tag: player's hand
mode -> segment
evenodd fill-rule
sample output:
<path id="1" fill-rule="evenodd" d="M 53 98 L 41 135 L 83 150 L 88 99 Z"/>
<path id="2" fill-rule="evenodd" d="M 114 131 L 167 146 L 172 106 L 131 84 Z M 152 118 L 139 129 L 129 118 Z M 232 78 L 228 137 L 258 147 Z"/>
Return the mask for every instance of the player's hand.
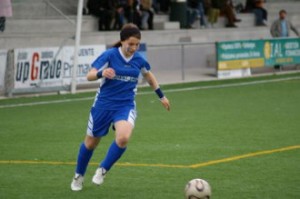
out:
<path id="1" fill-rule="evenodd" d="M 104 77 L 108 78 L 109 79 L 113 79 L 115 77 L 115 73 L 114 69 L 110 68 L 107 68 L 103 70 L 102 75 Z"/>
<path id="2" fill-rule="evenodd" d="M 162 104 L 166 109 L 166 110 L 170 111 L 170 104 L 169 100 L 165 97 L 164 97 L 161 99 L 160 100 Z"/>

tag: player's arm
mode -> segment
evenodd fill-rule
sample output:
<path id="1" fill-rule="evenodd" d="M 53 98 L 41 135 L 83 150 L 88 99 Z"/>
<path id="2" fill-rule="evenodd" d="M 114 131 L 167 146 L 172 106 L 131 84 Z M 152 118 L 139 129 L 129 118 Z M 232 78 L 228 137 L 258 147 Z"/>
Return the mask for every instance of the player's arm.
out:
<path id="1" fill-rule="evenodd" d="M 110 68 L 106 68 L 102 70 L 98 70 L 95 68 L 93 68 L 88 72 L 87 76 L 86 76 L 88 81 L 94 81 L 99 79 L 100 78 L 105 77 L 109 79 L 110 79 L 114 78 L 115 74 L 115 73 L 114 69 Z"/>
<path id="2" fill-rule="evenodd" d="M 94 81 L 99 79 L 103 77 L 110 79 L 114 78 L 115 77 L 115 73 L 114 69 L 110 68 L 109 67 L 109 61 L 110 53 L 107 51 L 106 51 L 100 55 L 91 65 L 92 66 L 86 77 L 88 81 Z"/>
<path id="3" fill-rule="evenodd" d="M 147 71 L 149 72 L 144 73 L 144 77 L 148 83 L 156 93 L 160 99 L 161 102 L 164 107 L 169 111 L 170 111 L 170 103 L 166 96 L 165 96 L 160 88 L 158 83 L 154 75 L 151 71 Z"/>

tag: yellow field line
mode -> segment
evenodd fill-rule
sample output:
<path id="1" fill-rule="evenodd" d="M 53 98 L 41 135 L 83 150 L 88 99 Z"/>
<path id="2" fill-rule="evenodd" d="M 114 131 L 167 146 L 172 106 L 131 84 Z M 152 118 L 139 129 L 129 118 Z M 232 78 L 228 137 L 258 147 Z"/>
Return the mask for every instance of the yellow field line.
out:
<path id="1" fill-rule="evenodd" d="M 294 146 L 290 146 L 282 148 L 270 150 L 261 151 L 252 153 L 245 154 L 243 155 L 235 156 L 218 160 L 215 160 L 207 162 L 196 164 L 190 165 L 190 168 L 196 168 L 203 167 L 207 166 L 212 165 L 229 162 L 238 160 L 248 158 L 264 155 L 276 153 L 286 151 L 298 149 L 300 149 L 300 145 L 296 145 Z"/>
<path id="2" fill-rule="evenodd" d="M 118 166 L 133 167 L 153 167 L 168 168 L 188 168 L 191 166 L 187 165 L 183 165 L 163 164 L 151 164 L 135 163 L 119 163 L 115 164 Z"/>
<path id="3" fill-rule="evenodd" d="M 74 165 L 77 163 L 73 162 L 69 162 L 53 161 L 47 161 L 31 160 L 0 160 L 0 164 L 34 164 L 32 165 L 36 164 L 40 164 L 55 165 Z"/>
<path id="4" fill-rule="evenodd" d="M 232 157 L 216 160 L 196 164 L 188 165 L 158 164 L 154 164 L 132 163 L 117 163 L 116 166 L 135 167 L 150 167 L 171 168 L 197 168 L 224 163 L 225 163 L 242 159 L 248 158 L 265 155 L 281 152 L 293 150 L 300 149 L 300 145 L 295 145 L 277 149 L 260 151 Z M 75 162 L 71 162 L 53 161 L 49 161 L 29 160 L 0 160 L 0 164 L 32 164 L 32 165 L 36 164 L 57 165 L 74 165 L 77 163 Z M 100 163 L 91 162 L 90 165 L 97 165 Z"/>

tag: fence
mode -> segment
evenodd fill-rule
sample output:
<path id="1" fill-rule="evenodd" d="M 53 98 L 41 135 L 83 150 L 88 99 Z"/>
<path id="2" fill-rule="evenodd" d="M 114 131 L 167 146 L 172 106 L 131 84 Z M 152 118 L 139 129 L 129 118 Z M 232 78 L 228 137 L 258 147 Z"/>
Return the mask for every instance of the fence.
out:
<path id="1" fill-rule="evenodd" d="M 162 45 L 148 45 L 147 53 L 149 61 L 152 67 L 152 71 L 154 72 L 160 83 L 173 83 L 194 81 L 216 79 L 216 56 L 215 43 L 213 42 L 197 43 L 185 42 L 183 43 L 172 44 Z"/>

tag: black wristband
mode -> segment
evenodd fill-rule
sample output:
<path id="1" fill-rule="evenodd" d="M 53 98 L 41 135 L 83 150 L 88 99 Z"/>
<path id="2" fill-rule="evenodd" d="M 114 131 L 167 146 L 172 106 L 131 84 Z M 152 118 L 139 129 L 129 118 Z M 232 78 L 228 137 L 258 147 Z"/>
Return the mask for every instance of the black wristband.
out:
<path id="1" fill-rule="evenodd" d="M 97 74 L 98 79 L 103 77 L 102 72 L 104 71 L 98 71 Z"/>
<path id="2" fill-rule="evenodd" d="M 159 98 L 161 99 L 165 96 L 164 95 L 161 89 L 159 88 L 158 87 L 155 91 Z"/>

